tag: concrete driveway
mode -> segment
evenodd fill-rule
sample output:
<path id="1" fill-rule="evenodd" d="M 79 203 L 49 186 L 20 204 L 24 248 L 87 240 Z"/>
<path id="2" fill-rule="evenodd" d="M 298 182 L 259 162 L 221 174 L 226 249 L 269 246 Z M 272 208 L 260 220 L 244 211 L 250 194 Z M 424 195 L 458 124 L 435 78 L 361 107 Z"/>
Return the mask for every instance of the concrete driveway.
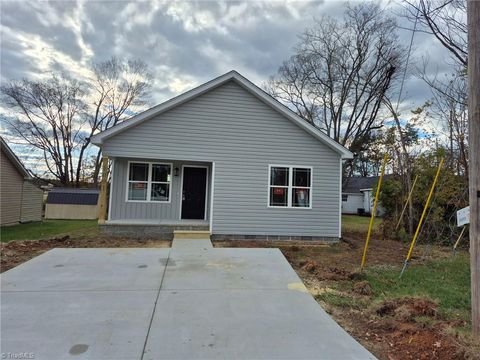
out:
<path id="1" fill-rule="evenodd" d="M 306 291 L 304 285 L 278 249 L 245 249 L 211 248 L 207 246 L 181 246 L 170 249 L 147 248 L 127 249 L 54 249 L 3 274 L 1 278 L 1 358 L 48 359 L 329 359 L 375 359 L 372 355 L 335 323 Z"/>

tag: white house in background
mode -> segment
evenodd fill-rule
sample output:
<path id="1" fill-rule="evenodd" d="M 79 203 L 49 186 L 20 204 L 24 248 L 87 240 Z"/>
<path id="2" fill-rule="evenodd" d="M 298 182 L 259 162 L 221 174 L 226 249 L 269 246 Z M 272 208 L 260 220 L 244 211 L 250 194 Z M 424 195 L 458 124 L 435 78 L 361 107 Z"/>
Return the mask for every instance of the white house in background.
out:
<path id="1" fill-rule="evenodd" d="M 346 180 L 342 192 L 342 214 L 372 214 L 374 199 L 373 189 L 376 185 L 378 181 L 378 175 L 373 177 L 352 177 Z M 377 207 L 377 215 L 381 216 L 385 213 L 380 203 Z"/>

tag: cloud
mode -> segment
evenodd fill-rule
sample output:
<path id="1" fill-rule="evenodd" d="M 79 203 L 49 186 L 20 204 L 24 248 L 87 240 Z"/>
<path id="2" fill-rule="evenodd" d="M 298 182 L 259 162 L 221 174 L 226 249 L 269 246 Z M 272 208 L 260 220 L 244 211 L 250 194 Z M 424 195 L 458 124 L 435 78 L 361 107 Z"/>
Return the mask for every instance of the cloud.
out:
<path id="1" fill-rule="evenodd" d="M 89 66 L 91 62 L 105 60 L 114 55 L 123 58 L 138 58 L 144 60 L 153 71 L 155 80 L 152 96 L 153 103 L 160 102 L 232 69 L 236 69 L 254 82 L 260 85 L 275 73 L 281 63 L 291 55 L 298 35 L 317 18 L 323 15 L 340 18 L 344 9 L 338 1 L 274 1 L 264 2 L 242 1 L 187 1 L 183 2 L 161 1 L 61 1 L 41 2 L 31 1 L 2 1 L 0 28 L 2 39 L 1 80 L 47 76 L 52 71 L 67 71 L 80 78 L 89 76 Z M 418 33 L 415 37 L 411 69 L 419 65 L 423 57 L 430 56 L 428 71 L 432 74 L 449 72 L 452 66 L 446 61 L 448 55 L 443 47 L 429 35 Z M 400 108 L 405 111 L 422 103 L 431 96 L 428 86 L 414 77 L 406 77 Z M 392 14 L 398 13 L 398 5 L 389 1 L 383 1 L 379 4 Z M 412 32 L 399 30 L 400 41 L 407 47 Z M 403 26 L 406 20 L 399 19 Z"/>

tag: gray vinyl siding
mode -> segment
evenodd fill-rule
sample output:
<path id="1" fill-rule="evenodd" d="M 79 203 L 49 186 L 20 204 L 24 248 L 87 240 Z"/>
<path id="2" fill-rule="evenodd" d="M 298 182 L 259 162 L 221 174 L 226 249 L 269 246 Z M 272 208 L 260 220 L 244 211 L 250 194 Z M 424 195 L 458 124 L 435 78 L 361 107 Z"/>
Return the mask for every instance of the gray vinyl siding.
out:
<path id="1" fill-rule="evenodd" d="M 340 190 L 340 155 L 306 132 L 235 83 L 231 81 L 192 100 L 142 123 L 106 140 L 103 146 L 104 155 L 116 158 L 113 186 L 115 194 L 112 199 L 112 216 L 118 219 L 134 219 L 175 216 L 178 212 L 173 201 L 170 208 L 154 208 L 149 204 L 125 205 L 125 191 L 126 173 L 123 158 L 186 160 L 194 161 L 215 162 L 213 221 L 213 234 L 235 234 L 339 237 Z M 313 166 L 313 209 L 268 208 L 268 164 Z"/>
<path id="2" fill-rule="evenodd" d="M 43 191 L 28 181 L 24 181 L 23 186 L 23 191 L 21 209 L 21 222 L 42 221 Z"/>
<path id="3" fill-rule="evenodd" d="M 197 163 L 193 164 L 187 162 L 173 161 L 158 159 L 136 159 L 136 161 L 144 161 L 164 163 L 173 163 L 173 169 L 179 168 L 179 176 L 172 176 L 172 187 L 171 194 L 172 198 L 170 203 L 152 202 L 126 202 L 127 190 L 128 160 L 135 161 L 135 159 L 116 158 L 114 162 L 113 179 L 113 183 L 111 188 L 112 204 L 112 208 L 109 210 L 110 214 L 109 220 L 119 220 L 123 219 L 136 220 L 155 220 L 159 219 L 170 220 L 180 220 L 180 214 L 181 178 L 182 169 L 182 165 L 199 165 L 208 166 L 208 179 L 211 178 L 209 163 Z M 208 215 L 210 195 L 208 191 L 207 196 L 207 220 Z"/>

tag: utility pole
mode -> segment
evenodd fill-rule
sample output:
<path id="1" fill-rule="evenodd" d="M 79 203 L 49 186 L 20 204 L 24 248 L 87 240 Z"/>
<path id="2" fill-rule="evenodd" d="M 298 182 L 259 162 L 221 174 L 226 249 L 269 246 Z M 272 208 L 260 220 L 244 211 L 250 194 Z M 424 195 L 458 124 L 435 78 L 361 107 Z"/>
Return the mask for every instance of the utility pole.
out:
<path id="1" fill-rule="evenodd" d="M 470 217 L 470 246 L 471 268 L 471 286 L 472 308 L 472 330 L 474 335 L 480 336 L 480 223 L 479 219 L 480 213 L 480 1 L 468 0 L 467 5 L 468 39 L 468 80 L 469 84 L 468 103 L 469 125 L 469 195 Z"/>

